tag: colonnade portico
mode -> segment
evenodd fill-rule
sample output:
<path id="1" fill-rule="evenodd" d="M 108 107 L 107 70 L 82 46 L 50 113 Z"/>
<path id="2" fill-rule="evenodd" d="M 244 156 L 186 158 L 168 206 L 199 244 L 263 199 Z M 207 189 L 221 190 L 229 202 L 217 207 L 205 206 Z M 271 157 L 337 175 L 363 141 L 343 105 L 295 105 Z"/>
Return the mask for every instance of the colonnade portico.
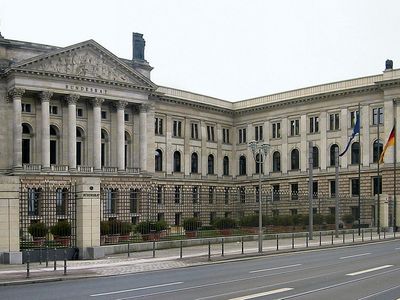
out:
<path id="1" fill-rule="evenodd" d="M 122 172 L 126 172 L 125 133 L 126 129 L 125 124 L 125 113 L 128 105 L 139 106 L 138 122 L 139 124 L 139 154 L 140 162 L 137 162 L 133 169 L 140 167 L 141 172 L 148 171 L 147 163 L 148 161 L 148 133 L 147 123 L 148 119 L 147 114 L 153 107 L 146 103 L 134 102 L 123 100 L 111 100 L 107 99 L 116 110 L 116 124 L 117 130 L 116 135 L 113 139 L 116 143 L 116 161 L 117 165 L 112 169 Z M 64 142 L 68 144 L 66 148 L 68 152 L 67 157 L 68 170 L 72 172 L 77 171 L 77 105 L 78 101 L 85 101 L 86 95 L 83 99 L 79 94 L 68 94 L 64 96 L 59 95 L 58 99 L 64 99 L 68 105 L 67 114 L 66 134 L 63 135 Z M 54 95 L 53 91 L 44 90 L 38 94 L 41 106 L 39 140 L 41 146 L 37 149 L 41 152 L 39 158 L 41 166 L 40 171 L 48 171 L 52 169 L 50 162 L 50 107 L 52 99 Z M 106 99 L 102 97 L 94 97 L 87 100 L 92 105 L 92 116 L 90 122 L 92 122 L 92 128 L 88 134 L 93 134 L 92 140 L 93 146 L 88 155 L 93 155 L 91 160 L 91 170 L 99 172 L 103 171 L 102 164 L 102 106 Z M 21 88 L 13 88 L 8 92 L 9 98 L 13 103 L 13 159 L 12 166 L 14 170 L 22 169 L 22 125 L 23 121 L 22 114 L 22 100 L 25 90 Z"/>

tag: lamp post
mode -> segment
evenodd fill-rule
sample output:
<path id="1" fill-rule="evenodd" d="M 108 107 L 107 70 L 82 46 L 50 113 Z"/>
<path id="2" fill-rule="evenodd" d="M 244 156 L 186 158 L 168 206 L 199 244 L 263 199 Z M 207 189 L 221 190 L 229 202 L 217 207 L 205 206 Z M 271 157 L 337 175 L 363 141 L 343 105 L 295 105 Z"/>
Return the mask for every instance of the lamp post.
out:
<path id="1" fill-rule="evenodd" d="M 258 252 L 262 254 L 262 243 L 263 239 L 262 237 L 263 233 L 262 222 L 262 207 L 261 178 L 263 162 L 266 157 L 270 147 L 270 145 L 266 143 L 254 141 L 250 141 L 252 142 L 249 142 L 249 148 L 251 149 L 256 165 L 258 164 L 259 168 L 258 167 L 259 181 L 258 195 L 259 197 L 259 242 L 258 244 L 259 248 Z"/>

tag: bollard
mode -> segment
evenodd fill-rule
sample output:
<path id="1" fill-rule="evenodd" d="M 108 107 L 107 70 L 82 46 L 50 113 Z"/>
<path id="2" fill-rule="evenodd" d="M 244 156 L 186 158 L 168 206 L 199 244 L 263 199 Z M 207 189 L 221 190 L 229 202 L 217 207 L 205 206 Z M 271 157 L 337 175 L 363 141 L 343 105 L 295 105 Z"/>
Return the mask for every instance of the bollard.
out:
<path id="1" fill-rule="evenodd" d="M 67 275 L 67 262 L 66 249 L 64 249 L 64 276 Z"/>
<path id="2" fill-rule="evenodd" d="M 343 231 L 343 244 L 345 244 L 345 231 Z"/>
<path id="3" fill-rule="evenodd" d="M 39 251 L 39 263 L 41 266 L 42 262 L 42 249 L 40 246 Z"/>
<path id="4" fill-rule="evenodd" d="M 370 239 L 372 242 L 373 238 L 373 233 L 371 228 L 370 235 Z"/>
<path id="5" fill-rule="evenodd" d="M 221 249 L 221 255 L 223 258 L 224 254 L 224 238 L 222 238 Z"/>
<path id="6" fill-rule="evenodd" d="M 46 269 L 48 267 L 49 255 L 48 245 L 46 245 Z"/>
<path id="7" fill-rule="evenodd" d="M 128 259 L 130 256 L 130 242 L 129 241 L 127 246 L 128 248 L 127 250 L 128 254 L 127 252 Z"/>
<path id="8" fill-rule="evenodd" d="M 26 272 L 26 278 L 29 278 L 30 276 L 30 254 L 29 249 L 26 253 L 27 255 L 27 259 L 26 263 L 27 267 Z"/>
<path id="9" fill-rule="evenodd" d="M 381 238 L 381 230 L 380 232 L 379 230 L 378 235 L 379 241 Z"/>
<path id="10" fill-rule="evenodd" d="M 362 242 L 364 242 L 364 229 L 362 229 Z"/>
<path id="11" fill-rule="evenodd" d="M 322 233 L 320 230 L 319 235 L 319 246 L 323 245 L 322 244 Z"/>
<path id="12" fill-rule="evenodd" d="M 396 228 L 393 232 L 394 236 L 394 239 L 396 239 Z"/>
<path id="13" fill-rule="evenodd" d="M 355 237 L 354 230 L 353 228 L 352 235 L 352 241 L 354 244 L 355 241 Z"/>
<path id="14" fill-rule="evenodd" d="M 292 248 L 293 250 L 295 246 L 293 245 L 295 244 L 294 241 L 294 233 L 292 233 Z"/>
<path id="15" fill-rule="evenodd" d="M 54 270 L 55 272 L 57 268 L 56 261 L 57 261 L 56 254 L 56 248 L 54 248 Z"/>
<path id="16" fill-rule="evenodd" d="M 241 241 L 241 249 L 242 247 L 241 251 L 242 249 L 242 254 L 244 254 L 244 240 L 242 236 Z"/>
<path id="17" fill-rule="evenodd" d="M 332 230 L 331 241 L 332 246 L 334 243 L 333 232 Z"/>
<path id="18" fill-rule="evenodd" d="M 306 236 L 306 245 L 307 249 L 309 245 L 309 240 L 308 242 L 309 238 L 309 234 L 307 231 Z"/>
<path id="19" fill-rule="evenodd" d="M 209 240 L 208 245 L 208 261 L 211 261 L 211 243 Z"/>
<path id="20" fill-rule="evenodd" d="M 153 241 L 153 258 L 155 258 L 155 241 Z"/>
<path id="21" fill-rule="evenodd" d="M 279 248 L 279 236 L 277 233 L 276 238 L 276 249 L 278 252 Z"/>
<path id="22" fill-rule="evenodd" d="M 182 259 L 183 255 L 183 242 L 181 239 L 180 244 L 180 259 Z"/>
<path id="23" fill-rule="evenodd" d="M 386 228 L 383 232 L 384 236 L 384 239 L 386 239 Z"/>

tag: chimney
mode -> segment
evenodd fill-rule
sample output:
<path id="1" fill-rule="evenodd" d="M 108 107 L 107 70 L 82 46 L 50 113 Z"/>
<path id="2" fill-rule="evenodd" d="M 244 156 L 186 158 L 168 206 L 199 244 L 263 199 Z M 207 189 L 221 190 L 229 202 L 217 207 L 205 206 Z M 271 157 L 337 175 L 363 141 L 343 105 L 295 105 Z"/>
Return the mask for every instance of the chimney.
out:
<path id="1" fill-rule="evenodd" d="M 132 39 L 132 64 L 133 68 L 141 73 L 141 74 L 150 79 L 150 73 L 152 69 L 153 69 L 145 59 L 144 56 L 145 45 L 145 41 L 143 38 L 143 34 L 133 32 Z"/>

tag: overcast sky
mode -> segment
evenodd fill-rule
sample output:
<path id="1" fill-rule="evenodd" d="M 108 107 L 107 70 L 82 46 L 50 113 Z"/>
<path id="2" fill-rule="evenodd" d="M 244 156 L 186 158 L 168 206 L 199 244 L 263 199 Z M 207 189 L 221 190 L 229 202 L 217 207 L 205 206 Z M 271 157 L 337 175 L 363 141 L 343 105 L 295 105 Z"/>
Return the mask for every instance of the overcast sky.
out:
<path id="1" fill-rule="evenodd" d="M 84 1 L 0 0 L 0 31 L 5 38 L 62 46 L 66 46 L 86 40 L 93 39 L 118 56 L 125 58 L 132 58 L 131 32 L 142 32 L 146 41 L 145 57 L 153 67 L 152 80 L 157 84 L 182 89 L 231 101 L 245 99 L 330 82 L 382 73 L 386 58 L 393 59 L 395 68 L 400 67 L 400 1 L 378 0 L 340 0 L 336 1 L 288 0 L 170 0 Z"/>

